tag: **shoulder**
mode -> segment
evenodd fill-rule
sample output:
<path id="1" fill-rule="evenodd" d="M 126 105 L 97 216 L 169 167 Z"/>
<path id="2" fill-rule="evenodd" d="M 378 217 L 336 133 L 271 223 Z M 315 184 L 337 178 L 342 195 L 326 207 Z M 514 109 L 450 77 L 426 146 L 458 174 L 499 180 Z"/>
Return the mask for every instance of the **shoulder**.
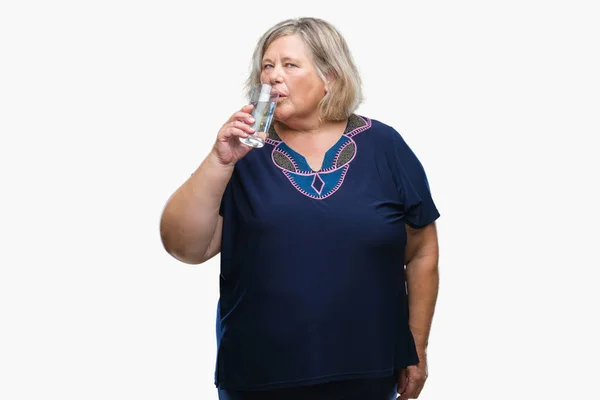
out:
<path id="1" fill-rule="evenodd" d="M 383 144 L 387 146 L 391 145 L 394 146 L 405 146 L 406 144 L 400 132 L 394 127 L 382 121 L 364 116 L 358 116 L 368 122 L 370 126 L 369 131 L 369 135 L 375 138 Z"/>
<path id="2" fill-rule="evenodd" d="M 379 120 L 362 117 L 370 121 L 371 128 L 369 133 L 372 139 L 371 142 L 376 143 L 376 145 L 385 155 L 385 157 L 393 163 L 404 168 L 412 168 L 410 167 L 422 168 L 421 162 L 401 132 L 391 125 Z"/>
<path id="3" fill-rule="evenodd" d="M 366 117 L 368 116 L 360 116 L 363 118 L 371 122 L 371 128 L 379 132 L 396 132 L 395 128 L 388 124 L 384 122 L 377 119 Z"/>

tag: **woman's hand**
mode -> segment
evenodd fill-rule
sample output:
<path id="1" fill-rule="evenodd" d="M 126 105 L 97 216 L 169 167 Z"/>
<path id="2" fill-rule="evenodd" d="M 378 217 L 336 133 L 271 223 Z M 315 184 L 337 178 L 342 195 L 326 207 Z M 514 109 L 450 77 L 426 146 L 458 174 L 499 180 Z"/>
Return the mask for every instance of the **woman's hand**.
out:
<path id="1" fill-rule="evenodd" d="M 253 148 L 240 142 L 240 138 L 244 138 L 255 133 L 249 124 L 255 122 L 250 113 L 253 109 L 253 105 L 246 105 L 232 115 L 229 119 L 221 128 L 218 133 L 217 138 L 212 153 L 216 158 L 220 164 L 227 166 L 232 166 L 249 152 Z"/>
<path id="2" fill-rule="evenodd" d="M 398 378 L 398 393 L 400 396 L 397 400 L 417 399 L 419 396 L 423 388 L 428 375 L 426 356 L 419 354 L 420 361 L 418 365 L 412 365 L 400 371 Z"/>

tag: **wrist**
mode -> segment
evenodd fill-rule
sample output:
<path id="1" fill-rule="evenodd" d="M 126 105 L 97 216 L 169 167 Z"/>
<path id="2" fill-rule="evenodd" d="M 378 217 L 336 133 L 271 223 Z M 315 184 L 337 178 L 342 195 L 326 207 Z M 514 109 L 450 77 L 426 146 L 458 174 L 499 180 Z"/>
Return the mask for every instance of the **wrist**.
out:
<path id="1" fill-rule="evenodd" d="M 210 152 L 206 158 L 205 162 L 209 165 L 209 167 L 216 169 L 223 169 L 229 172 L 233 171 L 234 167 L 235 167 L 235 163 L 223 163 L 214 148 L 210 151 Z"/>
<path id="2" fill-rule="evenodd" d="M 428 333 L 419 330 L 414 327 L 410 328 L 413 337 L 414 339 L 415 345 L 418 351 L 425 353 L 428 345 L 428 337 L 429 337 Z"/>
<path id="3" fill-rule="evenodd" d="M 416 349 L 417 353 L 419 357 L 419 358 L 428 356 L 427 355 L 427 349 L 424 347 L 417 346 Z"/>

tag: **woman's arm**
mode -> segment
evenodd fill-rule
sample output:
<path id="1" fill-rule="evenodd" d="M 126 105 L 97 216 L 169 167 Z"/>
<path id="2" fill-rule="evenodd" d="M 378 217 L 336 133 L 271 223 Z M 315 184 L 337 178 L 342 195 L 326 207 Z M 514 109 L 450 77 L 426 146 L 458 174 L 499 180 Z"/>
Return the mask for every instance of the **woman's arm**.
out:
<path id="1" fill-rule="evenodd" d="M 180 261 L 191 264 L 200 264 L 210 259 L 220 251 L 221 242 L 222 218 L 219 214 L 220 205 L 227 184 L 233 172 L 233 165 L 223 165 L 211 152 L 191 177 L 169 198 L 161 216 L 160 227 L 160 232 L 163 245 L 166 251 Z"/>
<path id="2" fill-rule="evenodd" d="M 398 386 L 399 400 L 404 400 L 417 398 L 423 388 L 428 375 L 426 350 L 438 292 L 439 277 L 438 270 L 438 259 L 439 255 L 437 233 L 435 222 L 420 229 L 413 229 L 406 225 L 407 235 L 406 257 L 405 261 L 409 309 L 409 326 L 414 338 L 419 358 L 419 364 L 415 366 L 409 366 L 400 372 L 398 379 Z"/>
<path id="3" fill-rule="evenodd" d="M 235 164 L 249 152 L 252 148 L 241 143 L 239 139 L 247 137 L 255 132 L 250 125 L 254 122 L 251 113 L 253 105 L 246 105 L 233 114 L 219 130 L 215 144 L 212 150 L 192 176 L 169 198 L 161 216 L 160 227 L 160 232 L 163 245 L 166 251 L 178 260 L 191 264 L 199 264 L 208 260 L 218 253 L 221 247 L 222 221 L 219 211 L 225 190 L 234 170 Z"/>
<path id="4" fill-rule="evenodd" d="M 414 337 L 419 355 L 425 355 L 438 292 L 439 277 L 438 268 L 439 251 L 436 224 L 432 223 L 420 229 L 414 229 L 407 226 L 406 269 L 406 275 L 408 291 L 409 313 L 409 326 Z"/>

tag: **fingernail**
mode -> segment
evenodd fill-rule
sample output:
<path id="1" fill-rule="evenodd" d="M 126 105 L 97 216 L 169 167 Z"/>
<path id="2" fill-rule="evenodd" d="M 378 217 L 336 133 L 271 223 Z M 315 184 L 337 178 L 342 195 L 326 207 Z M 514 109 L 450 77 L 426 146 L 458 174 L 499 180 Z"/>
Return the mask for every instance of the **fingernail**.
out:
<path id="1" fill-rule="evenodd" d="M 247 120 L 251 123 L 254 123 L 255 121 L 255 119 L 251 117 Z"/>

